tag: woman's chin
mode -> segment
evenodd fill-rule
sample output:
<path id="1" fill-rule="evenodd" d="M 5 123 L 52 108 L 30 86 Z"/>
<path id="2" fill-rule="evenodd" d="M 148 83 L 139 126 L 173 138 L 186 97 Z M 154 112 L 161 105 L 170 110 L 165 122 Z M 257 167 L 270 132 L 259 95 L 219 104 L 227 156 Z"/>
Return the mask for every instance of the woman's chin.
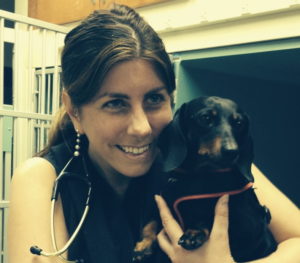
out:
<path id="1" fill-rule="evenodd" d="M 138 177 L 140 177 L 144 175 L 149 171 L 151 166 L 148 163 L 148 165 L 141 167 L 132 167 L 125 169 L 120 169 L 123 171 L 120 171 L 124 176 L 133 178 Z"/>

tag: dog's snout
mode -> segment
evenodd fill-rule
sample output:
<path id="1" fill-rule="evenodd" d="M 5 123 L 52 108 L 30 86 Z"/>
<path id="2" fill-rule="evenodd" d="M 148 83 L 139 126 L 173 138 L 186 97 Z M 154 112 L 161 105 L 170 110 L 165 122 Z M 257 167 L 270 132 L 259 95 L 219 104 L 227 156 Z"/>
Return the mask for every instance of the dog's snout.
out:
<path id="1" fill-rule="evenodd" d="M 238 149 L 236 148 L 231 148 L 223 147 L 222 150 L 221 155 L 222 153 L 222 158 L 224 161 L 229 163 L 233 162 L 237 159 L 238 155 Z"/>
<path id="2" fill-rule="evenodd" d="M 222 143 L 221 152 L 222 160 L 226 163 L 232 163 L 237 159 L 238 155 L 238 146 L 236 141 L 233 137 L 231 133 L 230 136 L 227 137 L 223 139 Z"/>

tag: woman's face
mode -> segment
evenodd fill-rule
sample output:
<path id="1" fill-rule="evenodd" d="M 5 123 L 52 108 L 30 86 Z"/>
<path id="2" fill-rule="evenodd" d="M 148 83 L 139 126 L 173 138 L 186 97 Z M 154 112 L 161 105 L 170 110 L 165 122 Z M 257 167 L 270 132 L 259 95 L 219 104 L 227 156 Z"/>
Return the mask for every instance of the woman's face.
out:
<path id="1" fill-rule="evenodd" d="M 172 119 L 171 102 L 170 96 L 165 85 L 155 72 L 150 62 L 140 59 L 124 62 L 117 65 L 110 70 L 98 93 L 93 101 L 81 107 L 76 126 L 80 132 L 85 134 L 89 141 L 89 154 L 91 158 L 104 172 L 107 176 L 111 174 L 120 173 L 129 177 L 136 177 L 145 174 L 149 169 L 152 164 L 157 153 L 156 139 L 162 130 Z"/>

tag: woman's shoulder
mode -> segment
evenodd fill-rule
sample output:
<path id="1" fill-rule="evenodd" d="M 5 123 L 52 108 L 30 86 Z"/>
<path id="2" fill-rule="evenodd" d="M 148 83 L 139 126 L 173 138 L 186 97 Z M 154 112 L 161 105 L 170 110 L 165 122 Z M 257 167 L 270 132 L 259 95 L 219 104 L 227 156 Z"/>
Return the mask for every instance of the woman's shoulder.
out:
<path id="1" fill-rule="evenodd" d="M 34 157 L 20 164 L 14 172 L 10 187 L 10 202 L 8 222 L 8 231 L 9 257 L 12 262 L 51 262 L 41 258 L 37 259 L 35 255 L 32 255 L 28 252 L 31 245 L 38 244 L 47 250 L 51 250 L 51 241 L 49 229 L 50 222 L 51 200 L 51 196 L 53 187 L 53 183 L 56 178 L 56 173 L 54 168 L 50 162 L 43 158 L 39 157 Z M 64 224 L 63 214 L 60 203 L 56 206 L 57 212 L 55 212 L 57 219 L 57 230 L 59 231 L 58 240 L 59 244 L 64 244 L 67 240 L 67 234 Z M 14 251 L 18 251 L 16 254 Z"/>
<path id="2" fill-rule="evenodd" d="M 47 182 L 52 183 L 54 179 L 55 181 L 56 176 L 56 172 L 54 167 L 49 161 L 44 158 L 40 157 L 34 157 L 25 161 L 18 166 L 15 170 L 12 179 L 12 184 L 21 183 L 19 184 L 25 185 L 33 183 L 33 182 L 36 183 L 40 182 L 46 185 Z"/>
<path id="3" fill-rule="evenodd" d="M 42 170 L 46 169 L 49 170 L 53 169 L 51 170 L 55 169 L 50 161 L 42 157 L 35 157 L 28 159 L 22 163 L 16 168 L 16 172 L 20 173 L 25 172 L 23 173 L 30 172 L 42 169 Z"/>
<path id="4" fill-rule="evenodd" d="M 69 159 L 72 153 L 70 151 L 66 143 L 62 143 L 51 147 L 43 156 L 39 157 L 33 157 L 25 161 L 18 165 L 14 171 L 13 179 L 15 177 L 37 177 L 37 179 L 42 179 L 45 175 L 48 179 L 50 175 L 54 179 L 60 171 L 65 165 Z"/>

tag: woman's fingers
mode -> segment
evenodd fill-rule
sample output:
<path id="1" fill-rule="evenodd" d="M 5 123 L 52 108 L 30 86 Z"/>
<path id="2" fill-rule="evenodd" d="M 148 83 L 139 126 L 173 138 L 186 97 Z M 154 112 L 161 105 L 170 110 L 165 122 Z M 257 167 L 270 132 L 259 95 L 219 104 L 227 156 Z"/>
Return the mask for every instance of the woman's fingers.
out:
<path id="1" fill-rule="evenodd" d="M 214 221 L 210 237 L 210 240 L 218 240 L 219 244 L 224 246 L 224 249 L 229 250 L 229 244 L 228 231 L 229 223 L 228 214 L 229 216 L 228 208 L 228 204 L 229 196 L 225 195 L 220 198 L 219 199 L 216 205 L 215 210 L 215 214 Z"/>
<path id="2" fill-rule="evenodd" d="M 161 248 L 169 257 L 172 262 L 180 262 L 178 263 L 193 262 L 214 263 L 216 262 L 233 263 L 234 261 L 231 255 L 230 250 L 228 234 L 228 197 L 227 195 L 220 198 L 217 203 L 215 209 L 215 214 L 213 226 L 210 237 L 202 246 L 194 250 L 189 251 L 184 249 L 177 243 L 183 232 L 180 226 L 173 217 L 165 202 L 162 197 L 158 196 L 155 197 L 157 203 L 164 228 L 158 235 L 158 241 Z"/>
<path id="3" fill-rule="evenodd" d="M 158 195 L 155 195 L 155 199 L 158 207 L 162 223 L 165 233 L 173 244 L 177 244 L 178 240 L 182 236 L 183 232 L 180 226 L 177 222 L 173 217 L 166 203 L 162 197 Z"/>
<path id="4" fill-rule="evenodd" d="M 162 229 L 158 235 L 157 234 L 157 239 L 160 247 L 168 256 L 172 255 L 173 251 L 173 246 L 164 229 L 163 230 Z"/>

